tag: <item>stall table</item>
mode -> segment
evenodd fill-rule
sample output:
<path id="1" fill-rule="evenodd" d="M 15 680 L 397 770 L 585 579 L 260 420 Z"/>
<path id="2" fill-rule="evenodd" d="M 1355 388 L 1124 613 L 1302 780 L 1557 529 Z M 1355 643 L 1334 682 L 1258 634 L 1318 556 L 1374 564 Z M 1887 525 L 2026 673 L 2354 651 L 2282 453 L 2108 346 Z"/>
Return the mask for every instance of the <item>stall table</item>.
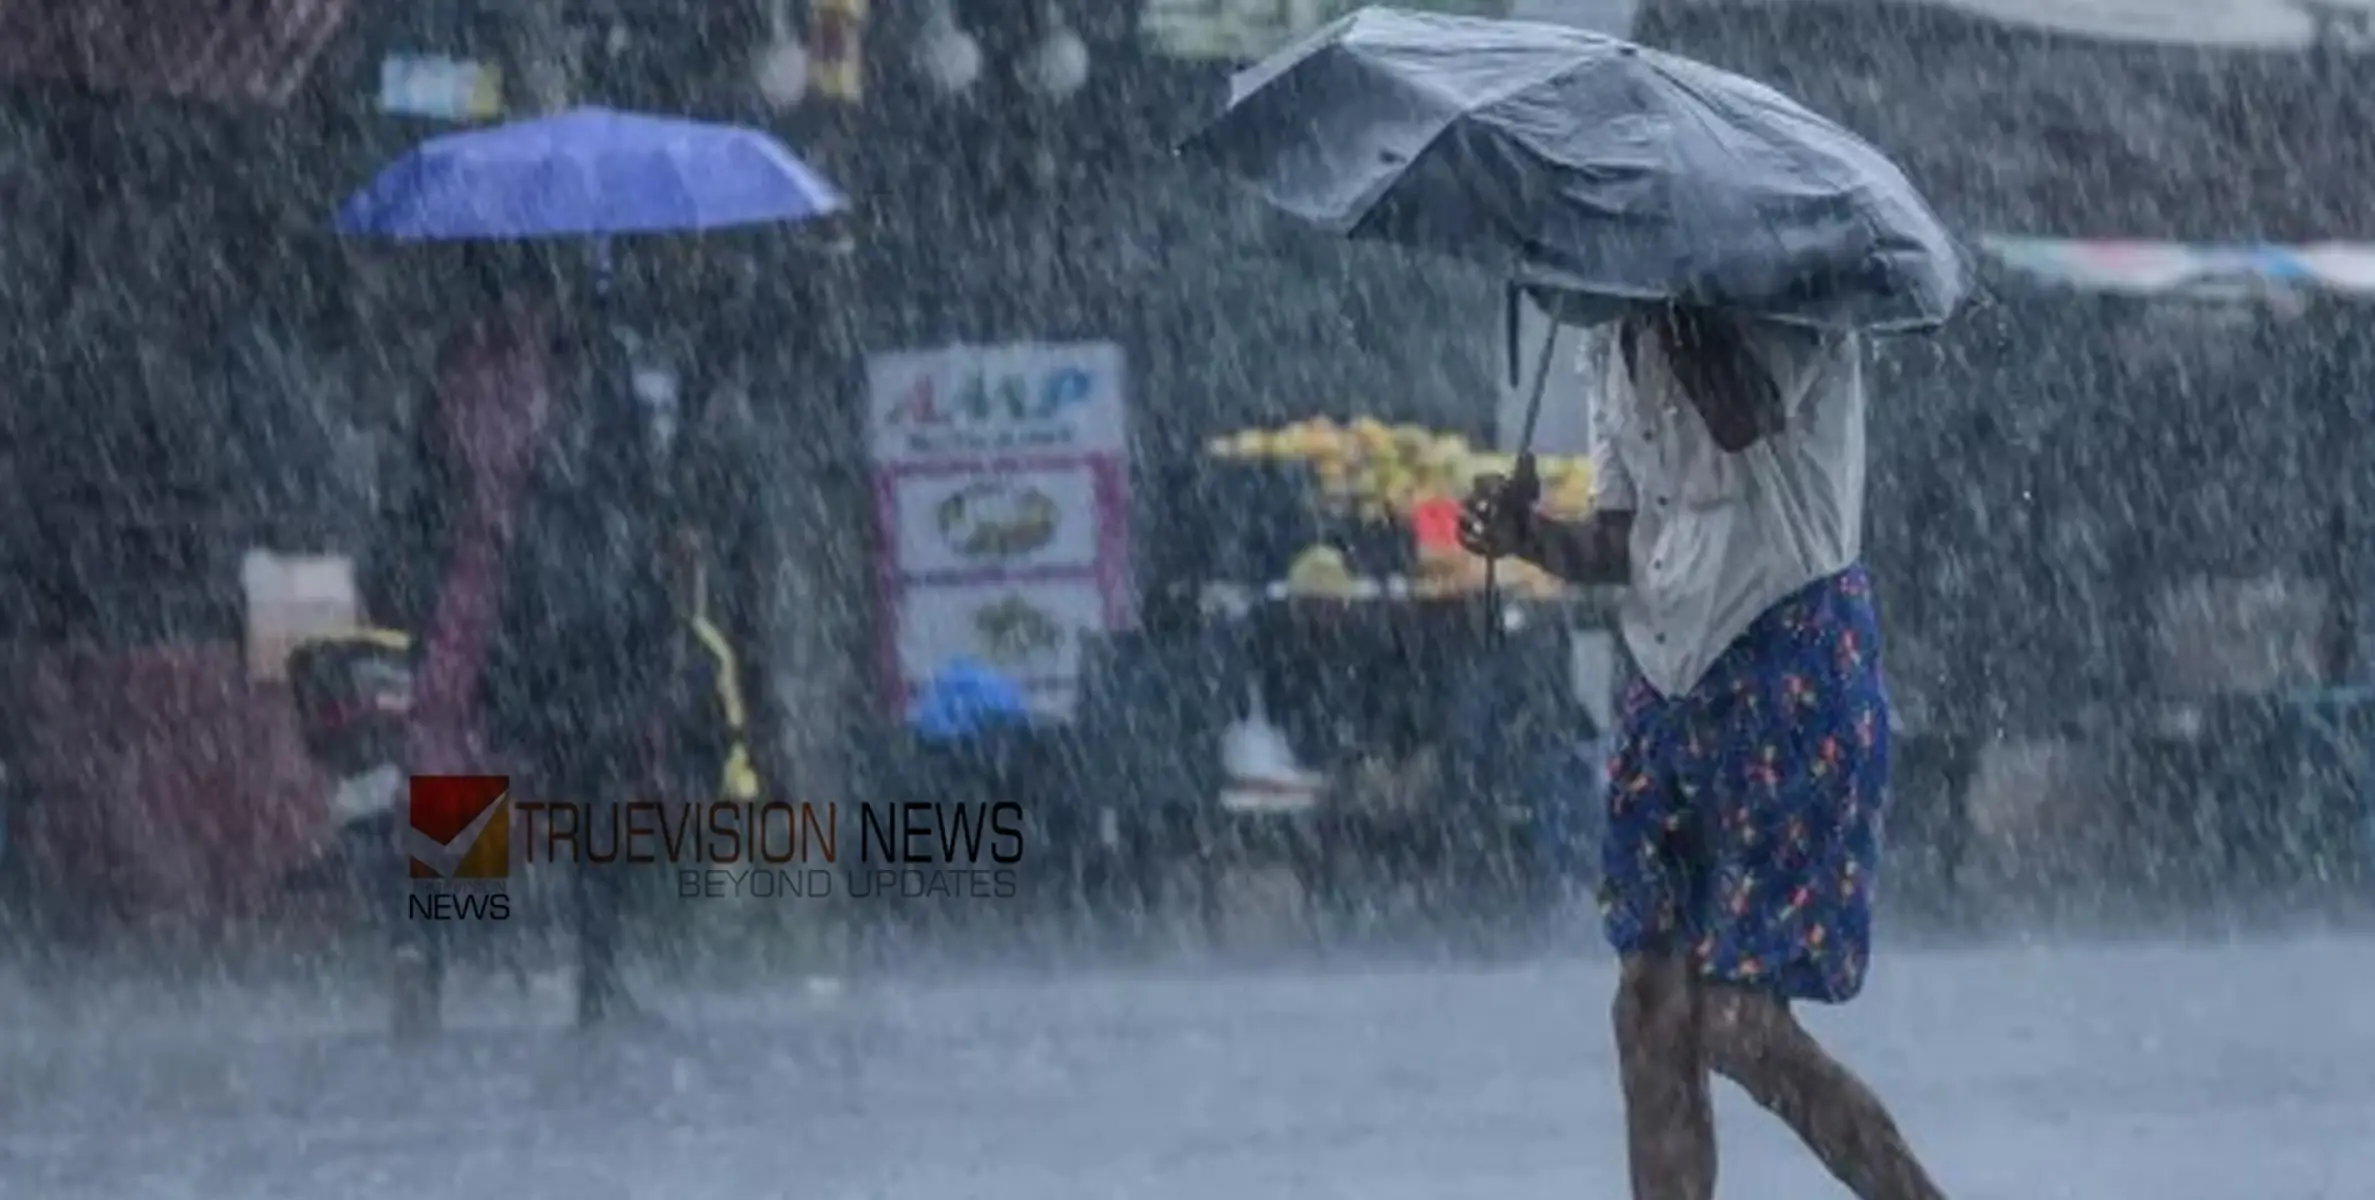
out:
<path id="1" fill-rule="evenodd" d="M 1297 875 L 1317 917 L 1360 912 L 1390 892 L 1411 891 L 1422 908 L 1446 912 L 1494 908 L 1541 894 L 1552 864 L 1577 858 L 1538 844 L 1540 830 L 1588 828 L 1568 813 L 1553 821 L 1545 810 L 1597 806 L 1570 767 L 1611 717 L 1616 686 L 1609 592 L 1581 591 L 1506 597 L 1503 636 L 1492 637 L 1484 597 L 1476 592 L 1429 595 L 1386 583 L 1326 596 L 1212 583 L 1199 588 L 1196 622 L 1170 637 L 1168 677 L 1107 710 L 1114 731 L 1159 737 L 1152 761 L 1120 783 L 1168 814 L 1145 824 L 1171 831 L 1154 857 L 1192 861 L 1196 902 L 1214 917 L 1230 870 L 1256 864 L 1285 865 Z M 1218 749 L 1228 724 L 1249 716 L 1256 696 L 1300 764 L 1325 779 L 1324 789 L 1301 804 L 1228 805 Z"/>

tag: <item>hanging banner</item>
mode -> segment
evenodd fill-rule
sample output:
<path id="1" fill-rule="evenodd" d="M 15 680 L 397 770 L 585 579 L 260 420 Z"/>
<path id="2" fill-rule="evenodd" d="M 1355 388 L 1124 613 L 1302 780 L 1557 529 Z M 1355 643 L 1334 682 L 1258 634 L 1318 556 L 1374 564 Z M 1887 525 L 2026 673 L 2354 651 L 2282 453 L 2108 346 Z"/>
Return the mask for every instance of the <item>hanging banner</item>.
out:
<path id="1" fill-rule="evenodd" d="M 956 658 L 967 658 L 1004 672 L 1026 692 L 1038 716 L 1068 720 L 1077 697 L 1082 638 L 1128 627 L 1134 620 L 1128 565 L 1128 455 L 1124 356 L 1117 344 L 1098 343 L 950 347 L 876 355 L 869 361 L 869 418 L 884 561 L 879 565 L 885 636 L 880 648 L 886 704 L 901 710 L 919 687 Z"/>
<path id="2" fill-rule="evenodd" d="M 865 90 L 864 63 L 864 39 L 869 14 L 867 0 L 812 0 L 809 17 L 810 81 L 820 95 L 851 105 L 863 102 Z"/>
<path id="3" fill-rule="evenodd" d="M 1987 235 L 1978 241 L 1998 261 L 2033 277 L 2082 290 L 2158 295 L 2223 290 L 2248 284 L 2278 285 L 2352 296 L 2375 294 L 2375 244 L 2334 242 L 2295 246 L 2262 244 L 2208 245 L 2136 240 L 2073 240 Z"/>
<path id="4" fill-rule="evenodd" d="M 498 68 L 484 63 L 441 56 L 391 54 L 381 60 L 378 108 L 382 113 L 455 122 L 493 120 L 501 115 L 504 107 L 502 74 Z"/>
<path id="5" fill-rule="evenodd" d="M 2194 46 L 2298 50 L 2317 42 L 2322 21 L 2348 22 L 2352 10 L 2364 11 L 2364 5 L 2351 0 L 2328 3 L 2301 3 L 2296 0 L 2092 0 L 2083 4 L 2060 0 L 1898 0 L 1908 4 L 1937 4 L 2001 23 L 2087 38 Z"/>
<path id="6" fill-rule="evenodd" d="M 1145 0 L 1139 28 L 1149 51 L 1174 59 L 1245 61 L 1256 60 L 1303 34 L 1366 5 L 1360 0 Z M 1399 0 L 1398 8 L 1504 18 L 1512 14 L 1512 0 Z"/>

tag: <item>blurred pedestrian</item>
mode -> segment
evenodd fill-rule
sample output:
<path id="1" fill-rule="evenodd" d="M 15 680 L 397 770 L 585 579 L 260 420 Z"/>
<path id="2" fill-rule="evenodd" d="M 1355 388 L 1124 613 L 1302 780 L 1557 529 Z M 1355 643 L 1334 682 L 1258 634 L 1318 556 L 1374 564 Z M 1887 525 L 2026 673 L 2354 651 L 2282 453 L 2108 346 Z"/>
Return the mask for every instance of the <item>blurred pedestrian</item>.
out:
<path id="1" fill-rule="evenodd" d="M 1856 335 L 1766 324 L 1700 308 L 1642 306 L 1623 320 L 1596 431 L 1594 514 L 1578 522 L 1546 517 L 1506 478 L 1480 478 L 1464 506 L 1462 543 L 1475 554 L 1520 557 L 1572 582 L 1627 585 L 1620 624 L 1641 673 L 1628 689 L 1610 773 L 1601 898 L 1607 934 L 1623 961 L 1614 1016 L 1635 1200 L 1711 1200 L 1717 1171 L 1709 1071 L 1726 1076 L 1790 1125 L 1838 1178 L 1863 1200 L 1927 1200 L 1941 1195 L 1878 1098 L 1816 1042 L 1792 1013 L 1793 1002 L 1845 1003 L 1861 990 L 1870 958 L 1871 911 L 1889 760 L 1889 716 L 1870 581 L 1859 562 L 1865 465 L 1861 343 Z"/>
<path id="2" fill-rule="evenodd" d="M 641 699 L 671 623 L 654 541 L 639 540 L 631 509 L 642 500 L 629 472 L 602 444 L 624 440 L 596 419 L 596 407 L 558 381 L 558 367 L 577 357 L 556 335 L 552 308 L 533 292 L 482 263 L 488 309 L 445 349 L 435 398 L 418 423 L 414 454 L 383 485 L 381 530 L 363 578 L 366 605 L 377 623 L 415 632 L 416 680 L 403 766 L 406 773 L 504 773 L 529 781 L 538 796 L 588 805 L 592 820 L 645 785 L 652 773 Z M 634 1010 L 619 981 L 615 958 L 622 881 L 617 870 L 579 868 L 574 882 L 580 965 L 579 1018 L 587 1024 Z M 405 920 L 395 911 L 393 1022 L 399 1033 L 422 1033 L 437 1026 L 446 955 L 435 924 Z M 400 849 L 389 877 L 405 879 Z"/>
<path id="3" fill-rule="evenodd" d="M 554 406 L 543 318 L 522 300 L 490 285 L 488 310 L 444 347 L 435 392 L 416 420 L 410 450 L 381 474 L 381 519 L 361 576 L 365 605 L 376 623 L 412 633 L 415 661 L 412 706 L 402 752 L 404 774 L 492 772 L 487 676 L 502 630 L 508 569 L 524 497 Z M 407 920 L 399 897 L 389 905 L 394 937 L 392 1020 L 399 1033 L 423 1033 L 437 1025 L 446 951 L 437 925 Z M 392 881 L 407 880 L 405 851 L 398 844 L 388 874 Z M 390 823 L 400 838 L 405 821 Z"/>

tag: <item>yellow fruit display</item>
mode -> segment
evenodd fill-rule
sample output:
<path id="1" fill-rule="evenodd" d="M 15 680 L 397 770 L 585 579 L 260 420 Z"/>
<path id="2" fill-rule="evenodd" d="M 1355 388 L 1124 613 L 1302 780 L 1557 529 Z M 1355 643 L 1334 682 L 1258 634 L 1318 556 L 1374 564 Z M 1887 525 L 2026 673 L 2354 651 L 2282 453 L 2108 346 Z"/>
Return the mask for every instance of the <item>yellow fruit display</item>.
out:
<path id="1" fill-rule="evenodd" d="M 1343 554 L 1333 546 L 1316 545 L 1308 548 L 1299 555 L 1289 569 L 1287 583 L 1290 593 L 1301 596 L 1339 596 L 1351 594 L 1357 588 L 1358 582 Z"/>
<path id="2" fill-rule="evenodd" d="M 1367 416 L 1344 423 L 1314 417 L 1273 429 L 1249 429 L 1210 440 L 1207 452 L 1220 459 L 1303 463 L 1310 468 L 1328 507 L 1337 513 L 1372 518 L 1406 517 L 1415 505 L 1431 498 L 1465 495 L 1476 477 L 1487 474 L 1513 475 L 1517 463 L 1514 455 L 1474 451 L 1462 435 L 1436 432 L 1411 424 L 1388 425 Z M 1544 508 L 1565 518 L 1581 515 L 1589 506 L 1591 476 L 1588 458 L 1544 454 L 1537 458 Z"/>

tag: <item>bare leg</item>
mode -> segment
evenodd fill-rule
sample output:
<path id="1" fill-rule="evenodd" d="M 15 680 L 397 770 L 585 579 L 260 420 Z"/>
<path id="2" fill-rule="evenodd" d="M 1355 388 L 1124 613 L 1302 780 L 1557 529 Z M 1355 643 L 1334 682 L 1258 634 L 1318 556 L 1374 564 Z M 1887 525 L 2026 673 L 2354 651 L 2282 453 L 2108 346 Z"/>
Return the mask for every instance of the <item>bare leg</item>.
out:
<path id="1" fill-rule="evenodd" d="M 1859 1200 L 1943 1200 L 1943 1194 L 1914 1155 L 1888 1110 L 1864 1083 L 1830 1056 L 1778 998 L 1734 987 L 1700 982 L 1696 1009 L 1702 1024 L 1702 1043 L 1708 1064 L 1789 1125 L 1825 1165 Z"/>
<path id="2" fill-rule="evenodd" d="M 1625 1107 L 1631 1187 L 1634 1200 L 1712 1200 L 1717 1167 L 1709 1074 L 1701 1044 L 1702 1020 L 1697 1011 L 1698 992 L 1685 962 L 1679 957 L 1638 955 L 1625 958 L 1613 1013 Z"/>

